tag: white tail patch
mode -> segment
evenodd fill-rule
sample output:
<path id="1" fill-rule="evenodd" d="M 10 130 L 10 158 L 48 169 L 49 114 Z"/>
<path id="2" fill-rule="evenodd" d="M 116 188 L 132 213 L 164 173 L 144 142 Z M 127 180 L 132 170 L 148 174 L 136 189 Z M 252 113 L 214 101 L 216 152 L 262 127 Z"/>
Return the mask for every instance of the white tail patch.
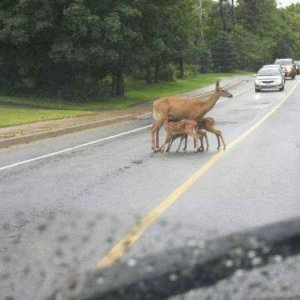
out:
<path id="1" fill-rule="evenodd" d="M 154 120 L 157 120 L 157 114 L 155 110 L 155 108 L 153 108 L 153 112 L 152 115 Z"/>

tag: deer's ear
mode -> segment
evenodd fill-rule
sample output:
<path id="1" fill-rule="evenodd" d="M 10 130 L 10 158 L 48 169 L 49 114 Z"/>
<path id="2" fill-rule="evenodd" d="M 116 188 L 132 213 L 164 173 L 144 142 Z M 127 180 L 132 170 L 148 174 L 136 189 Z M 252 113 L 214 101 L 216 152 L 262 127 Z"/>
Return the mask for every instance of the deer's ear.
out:
<path id="1" fill-rule="evenodd" d="M 220 84 L 218 80 L 216 83 L 216 91 L 219 91 L 220 89 Z"/>

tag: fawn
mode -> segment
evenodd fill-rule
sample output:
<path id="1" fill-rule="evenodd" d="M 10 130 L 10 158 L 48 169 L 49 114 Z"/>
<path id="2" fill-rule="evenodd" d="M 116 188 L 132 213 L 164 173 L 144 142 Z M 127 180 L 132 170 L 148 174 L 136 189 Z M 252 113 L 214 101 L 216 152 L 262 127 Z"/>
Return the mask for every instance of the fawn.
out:
<path id="1" fill-rule="evenodd" d="M 222 132 L 214 127 L 215 123 L 215 120 L 211 117 L 206 117 L 201 119 L 198 121 L 197 126 L 196 132 L 200 137 L 201 144 L 200 149 L 202 152 L 204 149 L 203 141 L 203 137 L 205 138 L 206 142 L 206 151 L 209 147 L 209 145 L 207 136 L 206 132 L 201 129 L 203 129 L 207 131 L 215 134 L 217 138 L 218 145 L 217 149 L 219 150 L 222 141 L 224 151 L 226 147 L 226 146 L 222 133 Z M 187 145 L 187 135 L 179 134 L 175 134 L 177 135 L 173 135 L 173 137 L 169 147 L 167 148 L 169 149 L 176 138 L 181 137 L 180 143 L 178 148 L 177 151 L 179 151 L 183 140 L 185 140 L 185 145 L 183 149 L 184 150 L 186 149 Z"/>
<path id="2" fill-rule="evenodd" d="M 167 151 L 168 152 L 174 139 L 180 137 L 182 138 L 179 146 L 177 151 L 178 151 L 181 145 L 181 143 L 184 137 L 191 136 L 194 138 L 194 151 L 197 152 L 199 151 L 201 147 L 198 147 L 198 140 L 200 139 L 200 135 L 197 131 L 197 127 L 198 125 L 196 121 L 191 120 L 169 121 L 167 118 L 164 123 L 164 126 L 167 132 L 167 136 L 166 137 L 165 142 L 160 149 L 161 152 L 163 152 L 166 145 L 168 144 L 166 152 Z"/>
<path id="3" fill-rule="evenodd" d="M 214 127 L 215 123 L 215 122 L 214 118 L 210 117 L 205 117 L 198 121 L 198 130 L 199 130 L 203 129 L 216 135 L 218 144 L 217 150 L 219 150 L 222 142 L 223 146 L 223 150 L 225 150 L 226 146 L 226 144 L 223 137 L 222 132 Z"/>

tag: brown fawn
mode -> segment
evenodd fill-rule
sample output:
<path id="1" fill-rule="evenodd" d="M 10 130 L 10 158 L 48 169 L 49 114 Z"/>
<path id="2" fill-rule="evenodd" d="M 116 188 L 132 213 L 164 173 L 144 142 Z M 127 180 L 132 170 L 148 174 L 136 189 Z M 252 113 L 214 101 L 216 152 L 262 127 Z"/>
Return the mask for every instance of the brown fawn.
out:
<path id="1" fill-rule="evenodd" d="M 174 139 L 174 137 L 183 136 L 192 136 L 194 139 L 194 151 L 197 152 L 201 149 L 198 145 L 198 140 L 200 139 L 200 135 L 197 132 L 197 122 L 192 120 L 169 121 L 168 120 L 167 118 L 164 123 L 164 126 L 166 130 L 167 134 L 165 141 L 165 142 L 159 150 L 163 152 L 166 145 L 168 145 L 166 151 L 168 152 Z M 181 144 L 180 142 L 179 149 Z"/>
<path id="2" fill-rule="evenodd" d="M 217 149 L 219 150 L 222 142 L 223 147 L 224 151 L 226 147 L 226 144 L 223 137 L 222 132 L 214 127 L 215 123 L 215 122 L 214 118 L 210 117 L 206 117 L 197 122 L 197 128 L 196 132 L 199 134 L 201 142 L 200 150 L 202 151 L 204 150 L 203 141 L 203 137 L 205 138 L 207 147 L 206 146 L 206 151 L 209 147 L 209 145 L 206 132 L 201 129 L 203 129 L 216 135 L 217 139 L 218 145 Z M 171 144 L 176 138 L 181 137 L 181 140 L 178 148 L 177 151 L 179 151 L 181 146 L 182 141 L 185 140 L 185 145 L 183 149 L 184 150 L 186 149 L 187 145 L 187 135 L 179 135 L 179 134 L 174 136 L 172 141 Z M 202 139 L 201 141 L 201 137 L 202 135 Z"/>

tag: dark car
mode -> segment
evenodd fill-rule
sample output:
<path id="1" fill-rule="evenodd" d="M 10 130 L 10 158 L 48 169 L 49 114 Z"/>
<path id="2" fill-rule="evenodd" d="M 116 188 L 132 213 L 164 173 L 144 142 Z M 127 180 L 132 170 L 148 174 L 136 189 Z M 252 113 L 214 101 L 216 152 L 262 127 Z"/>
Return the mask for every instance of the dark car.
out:
<path id="1" fill-rule="evenodd" d="M 286 74 L 285 77 L 290 77 L 291 79 L 295 79 L 297 71 L 296 70 L 296 65 L 293 60 L 294 59 L 289 58 L 286 58 L 282 59 L 276 59 L 274 63 L 274 64 L 278 64 L 282 66 L 285 70 Z"/>
<path id="2" fill-rule="evenodd" d="M 297 75 L 300 75 L 300 61 L 295 61 L 297 73 Z"/>

